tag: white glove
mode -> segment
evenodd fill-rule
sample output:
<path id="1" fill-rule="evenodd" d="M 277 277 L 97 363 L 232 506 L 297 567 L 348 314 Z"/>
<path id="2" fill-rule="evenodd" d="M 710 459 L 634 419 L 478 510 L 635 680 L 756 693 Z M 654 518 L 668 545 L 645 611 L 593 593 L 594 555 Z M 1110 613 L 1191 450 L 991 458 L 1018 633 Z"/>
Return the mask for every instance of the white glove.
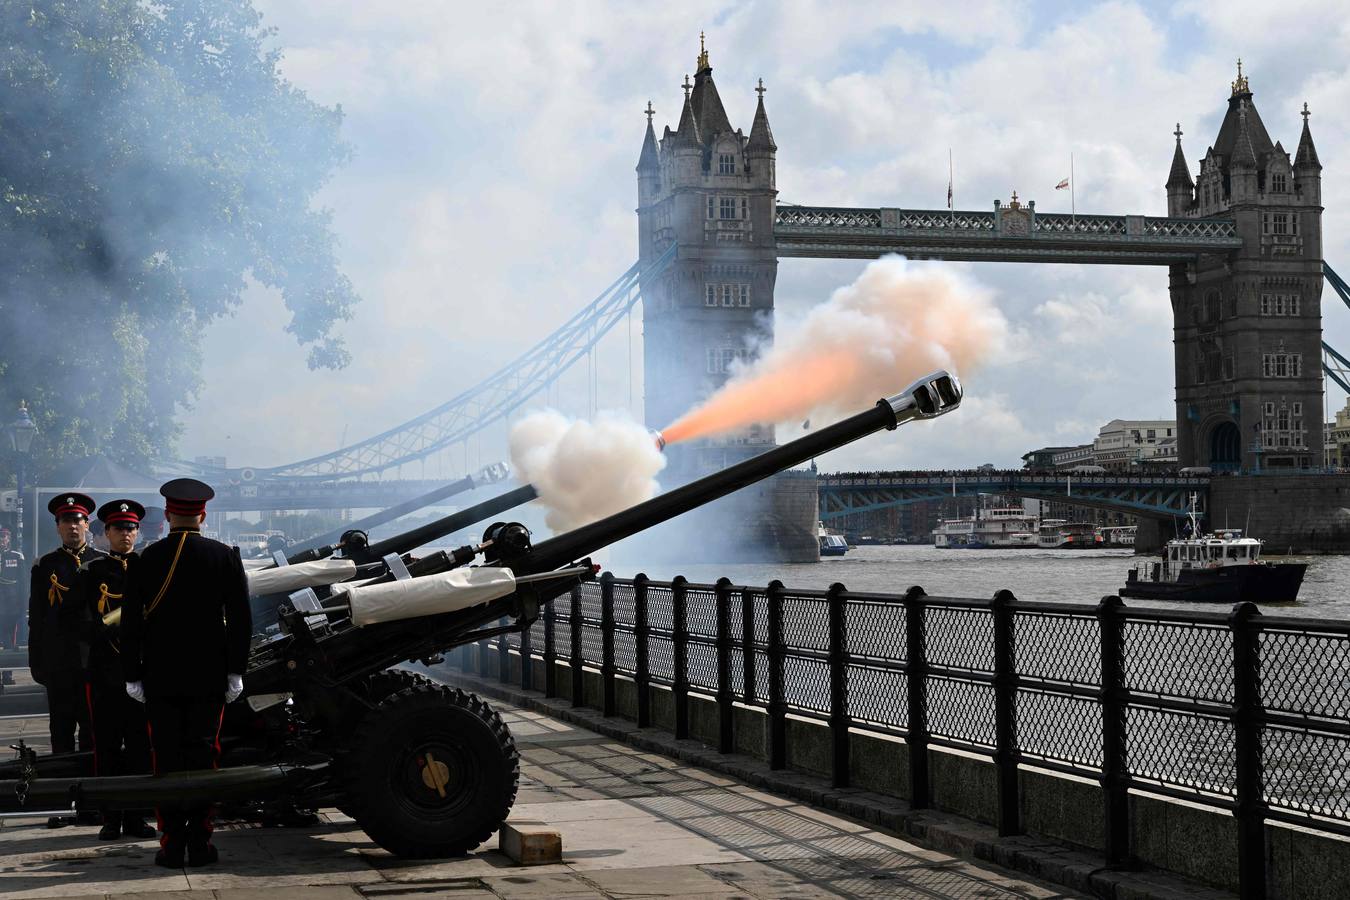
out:
<path id="1" fill-rule="evenodd" d="M 227 684 L 225 696 L 225 701 L 227 704 L 235 701 L 243 692 L 244 686 L 242 676 L 237 674 L 227 674 Z"/>
<path id="2" fill-rule="evenodd" d="M 127 694 L 133 699 L 141 703 L 145 703 L 145 693 L 142 681 L 132 681 L 125 684 Z"/>

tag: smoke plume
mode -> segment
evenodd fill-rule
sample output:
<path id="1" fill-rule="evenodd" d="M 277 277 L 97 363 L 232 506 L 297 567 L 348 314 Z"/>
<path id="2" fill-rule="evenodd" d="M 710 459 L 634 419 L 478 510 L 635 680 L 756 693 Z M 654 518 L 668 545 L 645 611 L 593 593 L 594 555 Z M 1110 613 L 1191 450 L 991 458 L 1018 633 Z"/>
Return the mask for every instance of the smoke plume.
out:
<path id="1" fill-rule="evenodd" d="M 530 413 L 512 427 L 509 439 L 511 460 L 519 478 L 534 485 L 541 501 L 548 509 L 546 524 L 556 533 L 577 528 L 653 497 L 659 490 L 654 477 L 667 462 L 645 427 L 616 414 L 601 413 L 595 421 L 572 420 L 553 410 Z"/>
<path id="2" fill-rule="evenodd" d="M 965 376 L 999 347 L 1008 327 L 987 290 L 946 269 L 914 266 L 894 255 L 869 264 L 853 284 L 837 289 L 827 302 L 811 310 L 802 321 L 779 328 L 775 341 L 705 402 L 662 431 L 663 438 L 672 443 L 731 431 L 753 425 L 810 419 L 818 424 L 868 407 L 930 371 L 943 367 Z"/>

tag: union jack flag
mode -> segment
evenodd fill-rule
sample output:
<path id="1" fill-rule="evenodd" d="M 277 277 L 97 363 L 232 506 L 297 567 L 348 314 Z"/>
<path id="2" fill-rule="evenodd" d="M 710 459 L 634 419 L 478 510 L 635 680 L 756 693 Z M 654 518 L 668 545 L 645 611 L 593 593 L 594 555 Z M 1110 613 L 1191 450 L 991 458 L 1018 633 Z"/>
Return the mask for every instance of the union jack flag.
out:
<path id="1" fill-rule="evenodd" d="M 1069 178 L 1066 178 L 1061 181 L 1055 186 L 1055 190 L 1067 189 L 1070 185 L 1070 181 Z"/>

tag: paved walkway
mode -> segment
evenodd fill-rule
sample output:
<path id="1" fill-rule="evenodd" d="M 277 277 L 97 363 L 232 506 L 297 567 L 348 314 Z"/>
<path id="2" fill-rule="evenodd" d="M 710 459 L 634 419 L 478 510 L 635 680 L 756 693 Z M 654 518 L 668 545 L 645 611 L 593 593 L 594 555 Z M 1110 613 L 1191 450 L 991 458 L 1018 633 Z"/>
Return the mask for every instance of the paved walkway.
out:
<path id="1" fill-rule="evenodd" d="M 522 751 L 522 786 L 512 818 L 547 822 L 562 831 L 564 863 L 520 869 L 496 850 L 495 838 L 467 858 L 435 862 L 400 861 L 372 844 L 351 820 L 335 810 L 323 810 L 324 825 L 310 829 L 270 829 L 229 824 L 216 833 L 222 861 L 216 866 L 172 872 L 153 866 L 154 842 L 98 844 L 93 828 L 46 829 L 45 822 L 0 818 L 0 896 L 11 898 L 159 895 L 163 900 L 193 898 L 299 900 L 541 898 L 602 898 L 687 897 L 691 900 L 745 898 L 1055 898 L 1071 896 L 1059 888 L 949 856 L 661 756 L 644 753 L 542 715 L 500 705 Z M 0 747 L 20 738 L 45 750 L 45 717 L 0 718 Z"/>

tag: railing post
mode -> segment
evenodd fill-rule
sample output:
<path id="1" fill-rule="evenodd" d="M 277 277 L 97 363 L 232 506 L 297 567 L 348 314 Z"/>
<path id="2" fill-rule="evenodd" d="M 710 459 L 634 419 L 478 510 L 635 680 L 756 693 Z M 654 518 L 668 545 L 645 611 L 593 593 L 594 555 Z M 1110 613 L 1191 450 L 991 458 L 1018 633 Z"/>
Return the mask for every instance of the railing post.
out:
<path id="1" fill-rule="evenodd" d="M 730 625 L 732 596 L 730 579 L 723 577 L 718 580 L 716 587 L 716 620 L 717 688 L 716 695 L 719 717 L 719 753 L 731 753 L 734 745 L 733 730 L 735 696 L 731 684 L 731 658 L 732 642 Z"/>
<path id="2" fill-rule="evenodd" d="M 757 701 L 756 672 L 756 640 L 754 596 L 750 588 L 741 591 L 742 643 L 742 659 L 743 681 L 742 701 L 749 705 L 755 705 Z"/>
<path id="3" fill-rule="evenodd" d="M 602 680 L 602 714 L 607 717 L 615 714 L 614 618 L 614 577 L 612 572 L 606 571 L 601 576 L 601 622 L 602 656 L 600 669 Z"/>
<path id="4" fill-rule="evenodd" d="M 921 587 L 913 586 L 907 591 L 904 601 L 906 620 L 907 659 L 906 663 L 908 707 L 906 740 L 909 753 L 909 771 L 910 805 L 912 809 L 929 808 L 931 795 L 928 757 L 927 682 L 925 593 Z"/>
<path id="5" fill-rule="evenodd" d="M 683 576 L 676 576 L 672 581 L 672 619 L 673 641 L 672 653 L 673 659 L 672 686 L 675 726 L 674 736 L 677 740 L 687 738 L 689 730 L 687 658 L 688 654 L 687 605 L 687 579 Z"/>
<path id="6" fill-rule="evenodd" d="M 775 579 L 766 587 L 768 632 L 766 646 L 769 671 L 767 722 L 767 752 L 770 768 L 777 771 L 786 767 L 786 705 L 784 685 L 785 654 L 783 600 L 783 583 Z"/>
<path id="7" fill-rule="evenodd" d="M 639 728 L 650 727 L 650 695 L 649 638 L 650 634 L 648 596 L 648 577 L 640 572 L 634 579 L 635 688 L 637 695 L 637 724 Z"/>
<path id="8" fill-rule="evenodd" d="M 1234 690 L 1233 720 L 1236 740 L 1236 799 L 1235 816 L 1238 828 L 1238 859 L 1239 893 L 1244 900 L 1263 900 L 1266 895 L 1267 860 L 1265 834 L 1265 815 L 1263 757 L 1263 731 L 1260 680 L 1259 628 L 1255 620 L 1261 613 L 1254 603 L 1246 602 L 1235 605 L 1229 619 L 1233 643 Z"/>
<path id="9" fill-rule="evenodd" d="M 519 648 L 521 664 L 521 690 L 533 690 L 533 681 L 532 677 L 533 669 L 532 622 L 520 632 L 520 643 Z"/>
<path id="10" fill-rule="evenodd" d="M 572 590 L 570 616 L 570 658 L 572 689 L 572 704 L 574 708 L 584 705 L 584 663 L 582 651 L 582 587 L 577 587 Z"/>
<path id="11" fill-rule="evenodd" d="M 994 761 L 996 765 L 998 788 L 997 806 L 998 829 L 1001 836 L 1021 834 L 1017 755 L 1015 643 L 1013 604 L 1016 598 L 1009 590 L 1000 590 L 995 593 L 992 603 L 994 646 L 995 741 Z"/>
<path id="12" fill-rule="evenodd" d="M 833 583 L 827 592 L 830 693 L 830 727 L 832 743 L 831 762 L 833 787 L 847 787 L 849 783 L 850 765 L 850 750 L 849 727 L 851 723 L 847 707 L 847 676 L 848 660 L 844 593 L 846 589 L 842 583 Z"/>
<path id="13" fill-rule="evenodd" d="M 489 658 L 489 650 L 491 643 L 491 638 L 486 637 L 477 642 L 477 654 L 478 674 L 482 679 L 487 679 L 490 673 Z"/>
<path id="14" fill-rule="evenodd" d="M 510 683 L 509 658 L 509 649 L 508 634 L 504 632 L 497 636 L 498 648 L 498 681 L 503 684 Z M 497 624 L 504 627 L 509 622 L 505 616 Z"/>
<path id="15" fill-rule="evenodd" d="M 1126 715 L 1124 667 L 1124 604 L 1118 596 L 1104 596 L 1097 606 L 1096 615 L 1099 624 L 1101 685 L 1099 693 L 1101 707 L 1103 748 L 1101 782 L 1104 798 L 1104 838 L 1106 862 L 1111 868 L 1129 865 L 1131 858 L 1128 795 L 1128 768 L 1126 750 Z"/>
<path id="16" fill-rule="evenodd" d="M 556 697 L 557 693 L 555 664 L 557 656 L 556 637 L 556 614 L 554 602 L 546 603 L 543 610 L 544 624 L 544 650 L 543 657 L 545 669 L 544 678 L 544 692 L 546 697 L 551 698 Z"/>

